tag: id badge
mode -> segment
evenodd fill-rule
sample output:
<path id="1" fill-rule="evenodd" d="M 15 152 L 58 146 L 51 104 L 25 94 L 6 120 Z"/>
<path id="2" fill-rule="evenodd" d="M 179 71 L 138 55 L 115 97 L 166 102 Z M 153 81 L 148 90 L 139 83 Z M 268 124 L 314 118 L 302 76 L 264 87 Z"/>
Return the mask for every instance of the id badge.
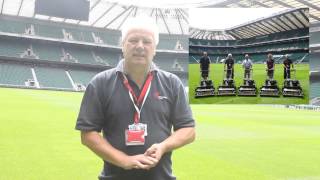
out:
<path id="1" fill-rule="evenodd" d="M 147 136 L 147 125 L 142 123 L 135 123 L 128 126 L 128 130 L 125 131 L 126 145 L 130 146 L 131 145 L 144 145 L 145 141 L 145 136 Z"/>
<path id="2" fill-rule="evenodd" d="M 126 144 L 127 146 L 144 145 L 145 143 L 145 137 L 144 133 L 145 134 L 144 130 L 132 130 L 129 129 L 125 130 L 125 136 Z"/>
<path id="3" fill-rule="evenodd" d="M 143 130 L 144 132 L 144 136 L 145 136 L 149 135 L 147 133 L 147 124 L 139 123 L 135 124 L 133 124 L 128 126 L 129 130 Z"/>

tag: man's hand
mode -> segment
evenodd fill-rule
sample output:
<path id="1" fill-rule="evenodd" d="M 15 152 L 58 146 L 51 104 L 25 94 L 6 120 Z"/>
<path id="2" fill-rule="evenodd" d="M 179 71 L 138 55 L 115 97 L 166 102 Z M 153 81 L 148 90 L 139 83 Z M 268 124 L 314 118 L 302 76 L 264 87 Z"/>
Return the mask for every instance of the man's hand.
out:
<path id="1" fill-rule="evenodd" d="M 149 147 L 145 153 L 146 156 L 149 156 L 158 160 L 159 162 L 162 156 L 165 152 L 164 146 L 160 143 L 161 144 L 153 144 L 150 148 Z"/>
<path id="2" fill-rule="evenodd" d="M 121 166 L 122 168 L 127 170 L 134 169 L 143 169 L 148 170 L 153 167 L 158 163 L 158 161 L 157 159 L 150 156 L 146 156 L 145 154 L 138 154 L 140 155 L 128 156 L 123 160 L 123 164 Z"/>

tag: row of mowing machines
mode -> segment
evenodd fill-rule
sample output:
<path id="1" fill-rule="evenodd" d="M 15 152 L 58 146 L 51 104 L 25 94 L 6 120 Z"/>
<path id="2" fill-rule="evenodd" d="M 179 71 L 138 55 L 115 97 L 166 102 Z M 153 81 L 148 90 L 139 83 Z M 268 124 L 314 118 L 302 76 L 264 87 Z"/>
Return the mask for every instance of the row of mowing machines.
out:
<path id="1" fill-rule="evenodd" d="M 200 84 L 195 90 L 195 98 L 214 96 L 258 96 L 258 91 L 255 82 L 252 78 L 251 74 L 253 74 L 251 68 L 249 76 L 243 79 L 243 83 L 238 89 L 235 85 L 234 77 L 230 77 L 230 70 L 225 70 L 224 77 L 221 84 L 218 87 L 216 92 L 213 81 L 209 79 L 201 79 Z M 299 80 L 296 79 L 296 69 L 291 69 L 294 73 L 294 78 L 292 79 L 289 78 L 285 79 L 283 84 L 282 89 L 280 89 L 276 80 L 272 79 L 267 76 L 263 86 L 259 89 L 259 93 L 261 97 L 280 97 L 281 93 L 285 97 L 299 97 L 303 98 L 304 96 Z"/>

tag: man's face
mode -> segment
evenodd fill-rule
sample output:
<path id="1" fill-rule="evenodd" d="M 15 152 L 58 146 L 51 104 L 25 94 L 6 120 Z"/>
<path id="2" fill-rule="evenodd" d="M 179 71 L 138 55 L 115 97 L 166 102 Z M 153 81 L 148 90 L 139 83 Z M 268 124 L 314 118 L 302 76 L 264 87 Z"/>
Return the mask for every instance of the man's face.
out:
<path id="1" fill-rule="evenodd" d="M 156 47 L 154 38 L 153 33 L 147 30 L 141 29 L 133 29 L 128 32 L 128 33 L 123 42 L 122 46 L 122 50 L 124 58 L 127 63 L 131 65 L 149 65 L 152 61 L 155 54 L 155 49 Z"/>
<path id="2" fill-rule="evenodd" d="M 207 56 L 207 52 L 205 52 L 203 53 L 206 58 Z"/>

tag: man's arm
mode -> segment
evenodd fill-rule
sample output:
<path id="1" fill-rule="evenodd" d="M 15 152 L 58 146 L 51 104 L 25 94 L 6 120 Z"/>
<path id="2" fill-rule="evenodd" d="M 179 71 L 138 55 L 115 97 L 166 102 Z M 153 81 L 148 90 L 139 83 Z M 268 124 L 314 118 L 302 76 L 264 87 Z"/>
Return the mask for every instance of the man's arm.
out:
<path id="1" fill-rule="evenodd" d="M 127 155 L 121 151 L 116 149 L 101 136 L 98 132 L 94 131 L 81 131 L 81 142 L 94 152 L 96 154 L 104 160 L 115 165 L 124 169 L 134 169 L 132 168 L 141 169 L 148 169 L 155 166 L 158 162 L 159 161 L 155 158 L 141 154 L 140 155 L 130 156 Z"/>
<path id="2" fill-rule="evenodd" d="M 157 159 L 158 160 L 160 160 L 163 154 L 164 154 L 178 148 L 190 143 L 194 141 L 195 137 L 195 128 L 193 127 L 185 127 L 187 128 L 183 128 L 179 129 L 176 131 L 174 133 L 161 143 L 152 145 L 145 153 L 145 155 L 147 155 Z"/>

